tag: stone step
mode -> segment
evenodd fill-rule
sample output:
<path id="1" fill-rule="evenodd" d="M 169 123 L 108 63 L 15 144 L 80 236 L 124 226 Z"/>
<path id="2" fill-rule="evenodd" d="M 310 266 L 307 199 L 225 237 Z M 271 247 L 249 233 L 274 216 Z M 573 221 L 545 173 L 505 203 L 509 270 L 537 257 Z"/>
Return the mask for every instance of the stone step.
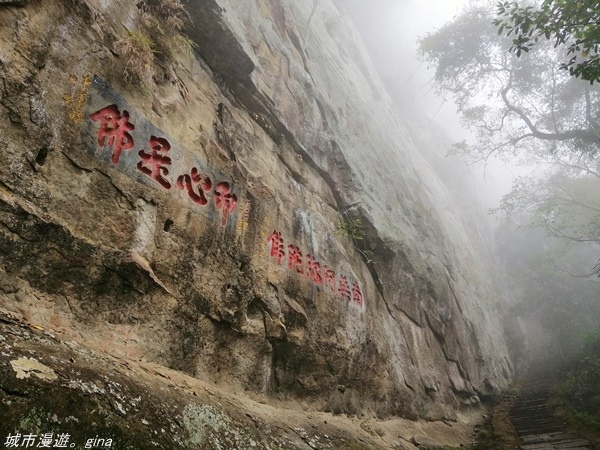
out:
<path id="1" fill-rule="evenodd" d="M 509 413 L 512 422 L 522 443 L 519 449 L 526 450 L 580 450 L 593 448 L 589 441 L 571 433 L 564 432 L 562 422 L 554 415 L 554 411 L 547 405 L 549 394 L 548 389 L 544 389 L 544 384 L 541 382 L 536 384 L 529 389 L 525 386 L 517 397 Z"/>

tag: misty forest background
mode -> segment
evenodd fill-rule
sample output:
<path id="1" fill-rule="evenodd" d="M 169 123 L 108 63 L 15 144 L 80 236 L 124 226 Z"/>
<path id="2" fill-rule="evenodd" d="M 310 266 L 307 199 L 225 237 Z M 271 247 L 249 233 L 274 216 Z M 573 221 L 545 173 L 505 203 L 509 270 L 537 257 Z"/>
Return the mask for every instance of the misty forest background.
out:
<path id="1" fill-rule="evenodd" d="M 507 330 L 522 377 L 556 374 L 563 405 L 564 418 L 600 431 L 600 50 L 600 1 L 547 0 L 542 2 L 471 1 L 459 13 L 433 31 L 423 31 L 416 41 L 417 55 L 412 54 L 410 44 L 397 48 L 396 42 L 411 43 L 414 29 L 428 30 L 422 23 L 408 24 L 418 2 L 382 0 L 368 13 L 358 0 L 344 4 L 361 32 L 374 61 L 401 113 L 410 118 L 413 138 L 446 155 L 445 163 L 435 165 L 439 173 L 463 198 L 464 212 L 487 225 L 483 231 L 493 247 L 499 285 L 511 292 L 502 312 L 518 319 L 519 329 Z M 466 178 L 456 164 L 457 157 L 471 165 L 476 175 Z M 390 17 L 404 17 L 405 22 L 386 28 Z M 470 200 L 476 197 L 486 208 L 480 208 Z M 495 184 L 488 182 L 490 178 L 504 178 Z M 457 132 L 456 112 L 461 125 Z"/>

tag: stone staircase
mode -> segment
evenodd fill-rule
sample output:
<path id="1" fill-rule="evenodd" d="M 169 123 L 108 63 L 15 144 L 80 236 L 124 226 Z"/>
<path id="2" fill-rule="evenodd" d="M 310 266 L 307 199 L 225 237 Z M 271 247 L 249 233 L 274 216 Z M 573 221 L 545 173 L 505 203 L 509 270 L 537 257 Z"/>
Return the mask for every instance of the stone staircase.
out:
<path id="1" fill-rule="evenodd" d="M 549 397 L 549 388 L 547 382 L 540 380 L 529 382 L 523 386 L 519 395 L 510 411 L 510 417 L 522 442 L 520 449 L 525 450 L 541 450 L 562 449 L 579 450 L 596 448 L 586 440 L 572 433 L 565 431 L 563 423 L 555 416 L 553 411 L 547 404 Z"/>

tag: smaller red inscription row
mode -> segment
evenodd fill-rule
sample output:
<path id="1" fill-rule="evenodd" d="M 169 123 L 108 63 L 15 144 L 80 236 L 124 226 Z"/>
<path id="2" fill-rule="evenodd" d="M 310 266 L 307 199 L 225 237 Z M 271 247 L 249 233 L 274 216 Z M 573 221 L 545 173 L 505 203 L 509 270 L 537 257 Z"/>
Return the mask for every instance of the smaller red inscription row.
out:
<path id="1" fill-rule="evenodd" d="M 230 186 L 228 182 L 221 182 L 216 185 L 214 193 L 215 206 L 223 211 L 222 220 L 222 225 L 225 226 L 226 222 L 227 215 L 231 213 L 235 208 L 237 204 L 237 199 L 236 195 L 230 192 Z"/>
<path id="2" fill-rule="evenodd" d="M 352 301 L 362 307 L 364 303 L 364 299 L 360 287 L 359 283 L 353 283 L 351 290 L 347 277 L 342 275 L 337 278 L 335 272 L 315 259 L 312 255 L 307 254 L 306 259 L 306 266 L 303 265 L 303 252 L 296 246 L 291 244 L 287 246 L 287 261 L 288 269 L 298 274 L 304 275 L 308 278 L 316 285 L 322 285 L 330 289 L 333 294 L 347 301 Z M 274 230 L 268 239 L 270 246 L 270 256 L 276 259 L 278 265 L 280 266 L 286 255 L 286 249 L 282 235 L 279 231 Z"/>
<path id="3" fill-rule="evenodd" d="M 122 151 L 134 148 L 134 139 L 129 132 L 135 130 L 135 125 L 129 122 L 129 113 L 124 110 L 122 114 L 114 103 L 90 115 L 90 119 L 95 122 L 99 122 L 99 128 L 97 138 L 98 145 L 102 147 L 107 146 L 112 148 L 111 163 L 118 164 Z M 138 153 L 140 160 L 137 165 L 138 170 L 155 180 L 165 189 L 170 189 L 172 184 L 166 177 L 169 173 L 169 166 L 173 163 L 169 153 L 171 146 L 167 139 L 161 137 L 151 136 L 149 142 L 150 152 L 141 149 Z M 210 177 L 193 167 L 189 173 L 182 174 L 177 177 L 176 185 L 179 190 L 186 190 L 190 199 L 198 205 L 205 206 L 208 202 L 205 192 L 210 193 L 213 185 Z M 221 211 L 221 224 L 225 227 L 229 215 L 235 210 L 237 203 L 237 196 L 231 192 L 230 183 L 222 181 L 216 184 L 212 193 L 215 207 Z"/>

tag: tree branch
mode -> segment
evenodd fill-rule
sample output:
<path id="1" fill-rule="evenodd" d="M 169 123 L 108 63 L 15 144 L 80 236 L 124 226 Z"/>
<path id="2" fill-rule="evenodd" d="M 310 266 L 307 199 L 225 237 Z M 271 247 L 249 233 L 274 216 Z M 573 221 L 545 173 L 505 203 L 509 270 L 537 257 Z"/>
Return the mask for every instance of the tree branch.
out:
<path id="1" fill-rule="evenodd" d="M 551 133 L 540 131 L 531 120 L 523 111 L 512 104 L 508 97 L 508 93 L 512 87 L 513 72 L 510 72 L 509 80 L 505 88 L 501 89 L 501 96 L 504 103 L 508 110 L 518 115 L 530 130 L 533 137 L 543 140 L 554 141 L 564 141 L 574 139 L 579 139 L 596 145 L 600 144 L 600 140 L 595 132 L 583 129 L 574 129 L 563 132 Z"/>
<path id="2" fill-rule="evenodd" d="M 585 209 L 588 209 L 595 212 L 600 213 L 600 209 L 592 207 L 592 206 L 579 202 L 575 200 L 570 196 L 567 198 L 556 196 L 552 198 L 556 200 L 561 200 L 564 202 L 562 203 L 556 203 L 557 206 L 561 206 L 574 205 L 579 206 Z"/>
<path id="3" fill-rule="evenodd" d="M 569 275 L 578 278 L 588 278 L 592 276 L 597 274 L 595 270 L 593 269 L 589 274 L 581 275 L 575 274 L 563 268 L 562 268 L 555 263 L 553 262 L 552 264 L 556 269 Z"/>
<path id="4" fill-rule="evenodd" d="M 550 161 L 542 158 L 537 158 L 532 161 L 539 165 L 543 164 L 551 166 L 556 166 L 556 165 L 573 169 L 577 169 L 595 177 L 600 179 L 600 173 L 593 170 L 586 165 L 573 163 L 568 162 L 558 158 L 555 158 Z"/>
<path id="5" fill-rule="evenodd" d="M 596 131 L 600 128 L 598 124 L 593 120 L 591 111 L 592 107 L 590 95 L 590 90 L 588 85 L 586 85 L 585 89 L 586 113 L 586 119 L 592 128 L 592 129 Z"/>
<path id="6" fill-rule="evenodd" d="M 576 236 L 571 236 L 564 233 L 553 226 L 546 221 L 545 226 L 551 236 L 562 238 L 576 242 L 600 242 L 600 239 L 584 238 Z"/>

